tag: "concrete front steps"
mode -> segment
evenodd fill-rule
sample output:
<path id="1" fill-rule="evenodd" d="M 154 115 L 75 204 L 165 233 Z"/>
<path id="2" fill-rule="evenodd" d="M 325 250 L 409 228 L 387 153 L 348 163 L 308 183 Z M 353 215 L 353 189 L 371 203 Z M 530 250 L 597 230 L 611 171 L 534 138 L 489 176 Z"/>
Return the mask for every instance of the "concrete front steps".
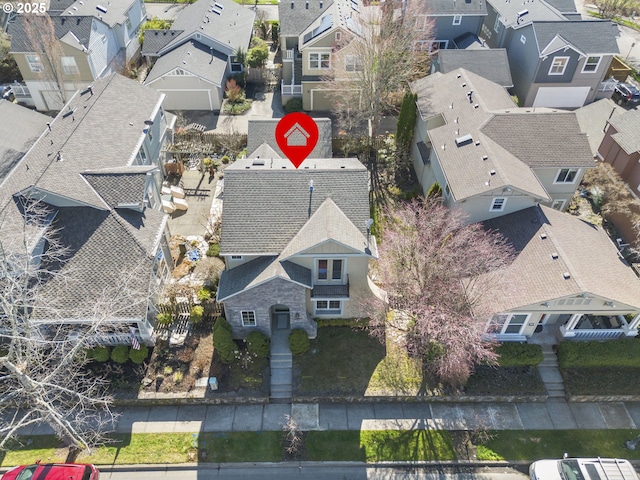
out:
<path id="1" fill-rule="evenodd" d="M 272 353 L 270 361 L 271 376 L 270 383 L 270 396 L 271 400 L 284 400 L 289 401 L 292 396 L 292 357 L 291 353 Z"/>
<path id="2" fill-rule="evenodd" d="M 548 401 L 562 402 L 566 401 L 566 394 L 562 377 L 559 371 L 557 357 L 552 345 L 542 345 L 543 360 L 537 367 L 548 394 Z"/>

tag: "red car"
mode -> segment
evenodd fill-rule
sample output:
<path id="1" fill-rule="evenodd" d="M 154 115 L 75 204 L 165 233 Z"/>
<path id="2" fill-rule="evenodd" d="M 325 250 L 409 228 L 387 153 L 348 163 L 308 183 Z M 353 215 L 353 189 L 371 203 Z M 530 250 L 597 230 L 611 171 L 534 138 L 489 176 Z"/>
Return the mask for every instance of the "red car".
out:
<path id="1" fill-rule="evenodd" d="M 32 465 L 25 465 L 12 468 L 2 476 L 2 480 L 99 480 L 99 473 L 95 466 L 88 464 L 47 464 L 37 463 Z"/>

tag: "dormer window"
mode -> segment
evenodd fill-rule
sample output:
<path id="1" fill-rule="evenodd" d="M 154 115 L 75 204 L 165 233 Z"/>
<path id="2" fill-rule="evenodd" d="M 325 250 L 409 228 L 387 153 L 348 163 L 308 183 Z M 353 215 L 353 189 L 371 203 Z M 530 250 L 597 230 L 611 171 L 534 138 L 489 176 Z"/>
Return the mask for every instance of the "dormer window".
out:
<path id="1" fill-rule="evenodd" d="M 559 56 L 553 58 L 552 64 L 549 71 L 549 75 L 562 75 L 564 74 L 569 61 L 569 57 Z"/>

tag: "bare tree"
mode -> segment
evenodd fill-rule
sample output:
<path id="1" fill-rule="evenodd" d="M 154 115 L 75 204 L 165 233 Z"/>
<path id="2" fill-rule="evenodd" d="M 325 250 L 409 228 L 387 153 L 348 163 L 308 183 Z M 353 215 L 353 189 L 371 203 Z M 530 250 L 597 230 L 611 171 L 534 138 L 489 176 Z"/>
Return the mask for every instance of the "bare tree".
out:
<path id="1" fill-rule="evenodd" d="M 640 216 L 638 212 L 640 209 L 640 204 L 631 192 L 629 187 L 613 168 L 610 164 L 599 162 L 595 168 L 589 169 L 585 173 L 582 184 L 590 195 L 594 207 L 603 215 L 607 217 L 615 213 L 620 213 L 628 216 L 634 225 L 640 224 Z"/>
<path id="2" fill-rule="evenodd" d="M 382 340 L 385 336 L 385 329 L 390 326 L 404 332 L 404 345 L 410 355 L 422 359 L 426 370 L 444 383 L 456 386 L 464 385 L 477 362 L 495 362 L 494 344 L 483 339 L 484 329 L 491 312 L 484 311 L 481 300 L 489 287 L 494 286 L 499 276 L 495 271 L 507 264 L 511 257 L 511 249 L 502 237 L 486 230 L 479 224 L 466 225 L 463 213 L 449 210 L 436 199 L 425 199 L 422 203 L 416 200 L 394 207 L 387 207 L 385 217 L 389 221 L 384 225 L 377 265 L 377 275 L 388 295 L 389 307 L 394 311 L 389 314 L 383 303 L 375 298 L 367 300 L 373 334 Z"/>
<path id="3" fill-rule="evenodd" d="M 612 18 L 618 16 L 629 16 L 636 12 L 640 11 L 640 2 L 637 0 L 597 0 L 593 3 L 597 6 L 600 15 L 605 18 Z"/>
<path id="4" fill-rule="evenodd" d="M 51 282 L 69 285 L 80 280 L 73 272 L 63 268 L 69 252 L 58 240 L 60 235 L 50 225 L 54 213 L 48 206 L 21 198 L 17 211 L 8 206 L 2 212 L 0 250 L 0 448 L 6 448 L 9 440 L 16 436 L 21 428 L 47 423 L 58 436 L 78 448 L 88 448 L 105 441 L 105 433 L 113 429 L 115 416 L 111 409 L 112 397 L 107 393 L 107 381 L 86 371 L 87 350 L 96 345 L 96 338 L 106 333 L 128 332 L 128 323 L 117 320 L 129 318 L 131 309 L 146 305 L 147 297 L 139 295 L 141 270 L 134 265 L 110 291 L 104 291 L 101 296 L 88 298 L 82 307 L 65 306 L 62 299 L 52 298 L 44 293 Z"/>
<path id="5" fill-rule="evenodd" d="M 46 15 L 26 15 L 20 16 L 31 51 L 38 55 L 41 63 L 41 70 L 38 74 L 41 79 L 48 84 L 48 94 L 52 96 L 49 98 L 59 106 L 65 105 L 71 95 L 66 92 L 75 92 L 79 78 L 79 72 L 76 65 L 63 66 L 64 53 L 62 45 L 56 35 L 54 24 L 50 16 Z M 47 105 L 52 109 L 52 105 Z"/>
<path id="6" fill-rule="evenodd" d="M 352 17 L 350 25 L 352 34 L 343 36 L 334 46 L 331 62 L 331 71 L 326 80 L 333 104 L 333 109 L 343 130 L 351 133 L 357 127 L 370 122 L 371 130 L 375 136 L 383 114 L 397 112 L 409 82 L 428 74 L 429 70 L 429 47 L 432 36 L 432 25 L 427 16 L 423 2 L 405 2 L 410 6 L 400 9 L 395 1 L 387 1 L 380 7 L 365 7 L 357 17 Z"/>

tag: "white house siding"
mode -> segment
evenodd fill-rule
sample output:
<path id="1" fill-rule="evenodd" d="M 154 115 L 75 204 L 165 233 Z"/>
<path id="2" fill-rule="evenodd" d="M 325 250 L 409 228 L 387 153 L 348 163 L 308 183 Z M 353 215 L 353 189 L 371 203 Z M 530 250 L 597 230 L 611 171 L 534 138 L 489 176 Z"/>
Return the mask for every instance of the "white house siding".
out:
<path id="1" fill-rule="evenodd" d="M 230 270 L 243 264 L 260 257 L 261 256 L 255 255 L 248 256 L 246 255 L 240 255 L 241 258 L 237 259 L 231 259 L 232 255 L 224 255 L 225 260 L 226 270 Z"/>
<path id="2" fill-rule="evenodd" d="M 58 90 L 53 88 L 47 81 L 31 80 L 24 80 L 31 94 L 34 105 L 37 110 L 42 111 L 60 110 L 66 102 L 62 101 L 61 97 Z M 78 89 L 87 86 L 90 82 L 67 82 L 65 85 L 65 98 L 69 100 Z"/>
<path id="3" fill-rule="evenodd" d="M 455 203 L 456 207 L 463 209 L 467 214 L 469 223 L 474 223 L 509 214 L 536 205 L 534 197 L 514 192 L 505 192 L 500 190 L 489 194 L 476 196 L 468 199 L 462 203 Z M 494 198 L 506 198 L 507 200 L 503 211 L 489 211 Z"/>
<path id="4" fill-rule="evenodd" d="M 114 31 L 110 29 L 107 25 L 97 20 L 93 20 L 89 44 L 90 56 L 89 61 L 94 78 L 99 78 L 107 75 L 113 66 L 110 65 L 120 49 Z"/>
<path id="5" fill-rule="evenodd" d="M 124 47 L 126 47 L 126 57 L 127 61 L 135 57 L 140 49 L 140 45 L 138 38 L 139 29 L 146 18 L 146 14 L 142 8 L 142 2 L 139 1 L 134 3 L 127 13 L 129 19 L 131 24 L 131 30 L 127 29 L 126 22 L 122 27 L 124 42 Z"/>

